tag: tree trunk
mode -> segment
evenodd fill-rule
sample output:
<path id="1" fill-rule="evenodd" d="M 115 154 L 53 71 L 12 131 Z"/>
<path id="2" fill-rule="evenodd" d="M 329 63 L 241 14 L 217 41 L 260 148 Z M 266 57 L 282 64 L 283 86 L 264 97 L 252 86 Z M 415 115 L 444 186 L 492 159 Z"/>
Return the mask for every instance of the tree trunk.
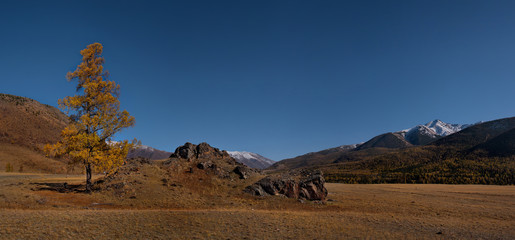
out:
<path id="1" fill-rule="evenodd" d="M 89 162 L 86 166 L 86 192 L 89 193 L 90 193 L 92 188 L 91 177 L 91 166 Z"/>

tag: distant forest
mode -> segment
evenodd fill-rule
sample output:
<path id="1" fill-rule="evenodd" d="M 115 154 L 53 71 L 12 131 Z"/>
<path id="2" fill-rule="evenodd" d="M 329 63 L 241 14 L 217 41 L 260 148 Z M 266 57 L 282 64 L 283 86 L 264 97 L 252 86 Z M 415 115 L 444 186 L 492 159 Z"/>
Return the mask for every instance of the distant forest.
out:
<path id="1" fill-rule="evenodd" d="M 464 153 L 450 147 L 445 148 L 432 146 L 428 146 L 420 148 L 411 148 L 398 152 L 369 157 L 355 161 L 351 161 L 321 167 L 325 173 L 325 178 L 327 182 L 350 183 L 405 183 L 438 184 L 482 184 L 511 185 L 515 184 L 515 156 L 503 157 L 494 157 L 486 156 L 483 152 L 479 151 Z"/>

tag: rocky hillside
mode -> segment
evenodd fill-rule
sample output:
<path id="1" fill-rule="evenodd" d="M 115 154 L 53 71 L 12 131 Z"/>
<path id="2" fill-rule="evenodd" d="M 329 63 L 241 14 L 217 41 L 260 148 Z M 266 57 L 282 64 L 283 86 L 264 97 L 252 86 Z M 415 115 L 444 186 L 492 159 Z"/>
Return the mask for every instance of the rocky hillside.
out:
<path id="1" fill-rule="evenodd" d="M 145 158 L 132 158 L 115 173 L 108 176 L 98 182 L 97 187 L 99 191 L 106 191 L 123 198 L 132 196 L 142 198 L 159 195 L 153 191 L 162 192 L 166 189 L 168 190 L 165 196 L 177 194 L 181 195 L 188 194 L 197 194 L 205 193 L 207 197 L 212 194 L 221 194 L 215 190 L 234 191 L 232 187 L 239 187 L 243 192 L 243 187 L 262 177 L 258 171 L 247 167 L 230 157 L 226 152 L 212 147 L 206 143 L 196 144 L 187 143 L 178 147 L 169 159 L 161 161 L 151 161 Z"/>
<path id="2" fill-rule="evenodd" d="M 262 156 L 256 153 L 247 152 L 243 151 L 228 151 L 229 155 L 235 159 L 239 162 L 244 164 L 252 168 L 263 169 L 264 169 L 270 166 L 276 162 L 272 160 Z"/>
<path id="3" fill-rule="evenodd" d="M 234 206 L 246 201 L 256 199 L 252 197 L 256 191 L 249 192 L 250 186 L 262 186 L 258 189 L 269 189 L 265 186 L 259 185 L 260 180 L 267 177 L 259 170 L 250 168 L 236 161 L 226 152 L 213 147 L 206 143 L 195 144 L 187 143 L 176 149 L 168 160 L 160 161 L 153 161 L 143 158 L 136 158 L 130 159 L 116 172 L 97 181 L 94 189 L 109 199 L 115 198 L 117 203 L 131 206 L 136 202 L 142 203 L 151 202 L 164 204 L 168 207 L 183 207 L 230 206 Z M 286 181 L 293 184 L 292 191 L 296 191 L 296 195 L 288 195 L 288 197 L 312 200 L 324 200 L 327 194 L 324 184 L 324 179 L 320 173 L 310 174 L 306 172 L 302 177 L 292 174 L 282 178 L 274 175 L 273 180 L 276 185 L 277 194 L 284 194 L 285 185 L 279 189 L 279 184 Z M 259 196 L 271 195 L 263 190 Z M 155 207 L 163 207 L 162 204 Z M 275 198 L 276 201 L 282 198 Z M 133 202 L 132 199 L 139 199 Z"/>

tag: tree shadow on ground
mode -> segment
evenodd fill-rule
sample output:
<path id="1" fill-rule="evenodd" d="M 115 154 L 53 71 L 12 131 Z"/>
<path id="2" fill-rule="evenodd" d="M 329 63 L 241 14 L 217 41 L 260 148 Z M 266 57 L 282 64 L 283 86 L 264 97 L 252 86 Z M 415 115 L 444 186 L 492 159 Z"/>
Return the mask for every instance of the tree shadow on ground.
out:
<path id="1" fill-rule="evenodd" d="M 69 193 L 71 192 L 82 193 L 86 192 L 85 187 L 85 185 L 81 184 L 67 184 L 66 182 L 62 183 L 55 183 L 41 182 L 37 182 L 35 183 L 31 183 L 31 185 L 36 185 L 37 187 L 31 189 L 34 191 L 39 191 L 46 190 L 58 192 L 63 193 Z"/>

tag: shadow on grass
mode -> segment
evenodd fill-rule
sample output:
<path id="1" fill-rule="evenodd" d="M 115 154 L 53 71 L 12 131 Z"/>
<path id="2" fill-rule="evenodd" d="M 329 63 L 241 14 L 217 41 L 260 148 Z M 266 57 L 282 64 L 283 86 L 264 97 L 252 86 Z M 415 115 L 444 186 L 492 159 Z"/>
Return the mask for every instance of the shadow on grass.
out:
<path id="1" fill-rule="evenodd" d="M 46 190 L 58 192 L 63 193 L 75 192 L 78 193 L 84 193 L 86 192 L 85 187 L 85 185 L 81 184 L 76 184 L 58 183 L 37 182 L 35 183 L 31 183 L 31 185 L 36 185 L 37 187 L 36 188 L 32 188 L 33 191 L 39 191 Z"/>

